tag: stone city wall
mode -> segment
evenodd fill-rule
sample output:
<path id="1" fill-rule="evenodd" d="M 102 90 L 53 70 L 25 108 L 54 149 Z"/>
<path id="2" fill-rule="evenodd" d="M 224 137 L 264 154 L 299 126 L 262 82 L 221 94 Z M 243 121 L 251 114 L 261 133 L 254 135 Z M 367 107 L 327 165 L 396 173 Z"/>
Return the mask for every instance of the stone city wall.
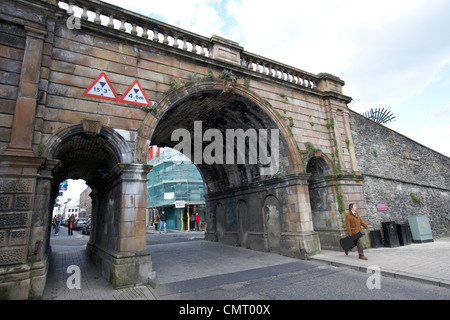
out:
<path id="1" fill-rule="evenodd" d="M 416 215 L 425 215 L 429 218 L 434 238 L 450 235 L 450 159 L 386 127 L 351 111 L 350 115 L 354 144 L 360 170 L 364 178 L 363 182 L 366 208 L 370 224 L 377 228 L 381 228 L 381 222 L 392 221 L 399 223 L 408 223 L 407 216 Z M 376 205 L 387 205 L 387 211 Z"/>

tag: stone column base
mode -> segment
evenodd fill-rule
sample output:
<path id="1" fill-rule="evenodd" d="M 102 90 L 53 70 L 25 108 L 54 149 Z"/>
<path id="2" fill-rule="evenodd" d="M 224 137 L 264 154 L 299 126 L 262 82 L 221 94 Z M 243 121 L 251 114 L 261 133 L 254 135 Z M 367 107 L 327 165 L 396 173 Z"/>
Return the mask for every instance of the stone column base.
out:
<path id="1" fill-rule="evenodd" d="M 308 257 L 320 253 L 321 249 L 319 237 L 317 232 L 312 231 L 310 232 L 297 232 L 299 233 L 284 232 L 281 234 L 280 247 L 280 253 L 285 256 L 303 259 L 308 259 Z"/>
<path id="2" fill-rule="evenodd" d="M 280 250 L 275 252 L 285 256 L 297 258 L 306 260 L 310 256 L 321 253 L 321 246 L 318 232 L 312 231 L 310 232 L 297 232 L 299 233 L 284 232 L 281 234 L 280 245 Z M 247 239 L 246 244 L 246 248 L 257 251 L 270 252 L 267 236 L 264 232 L 248 232 L 246 235 Z M 218 236 L 216 232 L 205 232 L 205 240 L 218 242 Z M 230 245 L 236 245 L 234 239 L 229 238 L 222 243 Z M 231 235 L 230 232 L 227 236 Z M 238 237 L 237 233 L 235 237 Z"/>
<path id="3" fill-rule="evenodd" d="M 341 238 L 346 238 L 347 234 L 345 229 L 330 229 L 326 230 L 321 229 L 317 230 L 316 231 L 318 232 L 321 244 L 321 248 L 329 250 L 333 250 L 342 251 L 342 247 L 340 246 L 340 242 L 339 242 Z"/>
<path id="4" fill-rule="evenodd" d="M 0 273 L 2 274 L 0 277 L 0 300 L 42 300 L 46 282 L 48 269 L 48 259 L 44 260 L 30 265 L 26 264 L 0 268 Z"/>
<path id="5" fill-rule="evenodd" d="M 206 231 L 205 234 L 205 240 L 207 240 L 213 242 L 218 242 L 218 239 L 217 232 Z"/>
<path id="6" fill-rule="evenodd" d="M 109 252 L 88 243 L 86 249 L 89 255 L 95 264 L 100 270 L 103 277 L 107 280 L 116 288 L 128 287 L 130 286 L 148 284 L 155 288 L 157 287 L 156 273 L 152 269 L 152 265 L 150 253 L 147 250 L 135 252 Z"/>

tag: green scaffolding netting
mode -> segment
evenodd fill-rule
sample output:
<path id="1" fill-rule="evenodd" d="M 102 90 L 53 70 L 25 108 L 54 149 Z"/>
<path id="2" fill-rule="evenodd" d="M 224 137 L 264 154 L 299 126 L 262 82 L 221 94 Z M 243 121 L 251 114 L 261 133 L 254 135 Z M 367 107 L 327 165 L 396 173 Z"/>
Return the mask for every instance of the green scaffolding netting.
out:
<path id="1" fill-rule="evenodd" d="M 183 200 L 189 204 L 199 204 L 204 203 L 204 186 L 202 178 L 195 165 L 184 155 L 170 148 L 162 148 L 159 156 L 152 158 L 147 163 L 154 166 L 148 175 L 147 204 L 148 208 L 173 205 L 175 201 Z"/>

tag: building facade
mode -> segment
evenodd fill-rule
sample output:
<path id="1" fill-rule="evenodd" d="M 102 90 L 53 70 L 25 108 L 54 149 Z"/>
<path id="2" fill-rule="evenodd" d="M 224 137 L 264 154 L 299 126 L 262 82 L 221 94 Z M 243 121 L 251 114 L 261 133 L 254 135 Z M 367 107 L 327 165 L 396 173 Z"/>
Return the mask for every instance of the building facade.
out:
<path id="1" fill-rule="evenodd" d="M 155 213 L 161 214 L 164 209 L 167 217 L 167 228 L 179 230 L 189 230 L 195 228 L 191 223 L 191 216 L 199 212 L 201 227 L 203 230 L 206 222 L 205 215 L 204 184 L 201 175 L 191 160 L 181 153 L 173 149 L 167 148 L 159 148 L 153 145 L 149 149 L 148 164 L 154 166 L 148 175 L 147 201 L 148 215 L 148 224 L 153 225 Z"/>
<path id="2" fill-rule="evenodd" d="M 92 200 L 90 196 L 92 189 L 88 187 L 80 194 L 80 206 L 79 204 L 80 210 L 80 217 L 89 218 L 91 217 L 92 211 Z"/>

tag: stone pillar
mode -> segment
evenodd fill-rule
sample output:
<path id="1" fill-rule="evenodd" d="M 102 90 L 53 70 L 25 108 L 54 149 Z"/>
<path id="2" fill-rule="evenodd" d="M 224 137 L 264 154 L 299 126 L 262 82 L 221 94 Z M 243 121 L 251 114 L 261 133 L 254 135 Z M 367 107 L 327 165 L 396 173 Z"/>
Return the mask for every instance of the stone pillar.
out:
<path id="1" fill-rule="evenodd" d="M 210 200 L 210 195 L 208 194 L 204 194 L 205 200 L 205 211 L 207 224 L 206 227 L 205 235 L 205 239 L 209 241 L 217 242 L 218 240 L 217 232 L 216 227 L 216 212 L 215 214 L 217 203 L 214 201 Z"/>
<path id="2" fill-rule="evenodd" d="M 96 235 L 93 242 L 88 243 L 87 250 L 97 265 L 101 270 L 103 275 L 113 286 L 117 288 L 146 283 L 155 284 L 155 275 L 152 269 L 150 253 L 146 248 L 146 207 L 147 175 L 152 166 L 137 164 L 118 164 L 113 173 L 107 188 L 97 193 L 94 226 Z"/>
<path id="3" fill-rule="evenodd" d="M 332 93 L 342 94 L 342 88 L 345 84 L 345 82 L 338 77 L 328 73 L 319 73 L 318 76 L 320 80 L 319 82 L 319 86 L 318 87 L 320 91 Z"/>
<path id="4" fill-rule="evenodd" d="M 212 59 L 221 60 L 230 63 L 239 65 L 241 61 L 240 62 L 241 57 L 241 53 L 244 49 L 238 43 L 221 37 L 215 35 L 211 39 L 212 44 L 211 55 Z"/>
<path id="5" fill-rule="evenodd" d="M 89 195 L 91 199 L 91 229 L 89 241 L 89 245 L 95 243 L 98 232 L 95 231 L 96 229 L 98 217 L 98 203 L 96 190 L 92 190 L 92 191 Z"/>
<path id="6" fill-rule="evenodd" d="M 51 225 L 53 206 L 52 192 L 53 180 L 52 171 L 59 161 L 55 160 L 50 160 L 46 159 L 45 164 L 40 167 L 40 174 L 36 181 L 36 186 L 34 196 L 33 214 L 31 218 L 30 233 L 28 244 L 28 262 L 31 266 L 29 299 L 42 299 L 45 287 L 49 261 L 51 251 L 50 248 L 50 241 Z"/>
<path id="7" fill-rule="evenodd" d="M 353 140 L 350 126 L 349 115 L 349 111 L 347 110 L 342 110 L 344 119 L 345 130 L 347 138 L 349 141 L 349 151 L 351 162 L 351 171 L 359 174 L 359 170 L 357 162 L 356 157 Z"/>
<path id="8" fill-rule="evenodd" d="M 38 94 L 38 84 L 40 77 L 41 64 L 44 39 L 48 32 L 29 26 L 25 26 L 27 34 L 23 61 L 20 78 L 18 94 L 16 102 L 9 146 L 5 149 L 4 153 L 14 155 L 33 156 L 32 143 L 34 128 L 36 109 Z"/>
<path id="9" fill-rule="evenodd" d="M 305 259 L 309 256 L 320 253 L 321 249 L 318 234 L 314 229 L 307 181 L 309 174 L 300 174 L 297 178 L 290 181 L 288 186 L 282 192 L 286 194 L 284 203 L 283 214 L 283 224 L 281 240 L 281 254 L 298 258 Z"/>
<path id="10" fill-rule="evenodd" d="M 337 155 L 340 166 L 343 172 L 346 168 L 342 153 L 343 151 L 343 143 L 341 139 L 341 134 L 340 136 L 339 130 L 337 116 L 337 108 L 332 106 L 329 106 L 331 115 L 332 120 L 333 118 L 334 126 L 334 134 L 333 138 L 335 139 L 337 144 L 334 148 L 337 148 L 339 154 Z"/>
<path id="11" fill-rule="evenodd" d="M 119 251 L 137 251 L 146 249 L 146 209 L 147 203 L 146 199 L 147 189 L 147 174 L 153 166 L 134 164 L 118 164 L 121 170 L 122 188 L 122 203 L 121 207 L 122 209 L 119 227 Z"/>
<path id="12" fill-rule="evenodd" d="M 46 278 L 49 250 L 48 228 L 49 228 L 51 185 L 52 178 L 50 173 L 58 161 L 48 161 L 44 158 L 9 155 L 0 155 L 0 299 L 37 299 L 42 298 Z"/>

